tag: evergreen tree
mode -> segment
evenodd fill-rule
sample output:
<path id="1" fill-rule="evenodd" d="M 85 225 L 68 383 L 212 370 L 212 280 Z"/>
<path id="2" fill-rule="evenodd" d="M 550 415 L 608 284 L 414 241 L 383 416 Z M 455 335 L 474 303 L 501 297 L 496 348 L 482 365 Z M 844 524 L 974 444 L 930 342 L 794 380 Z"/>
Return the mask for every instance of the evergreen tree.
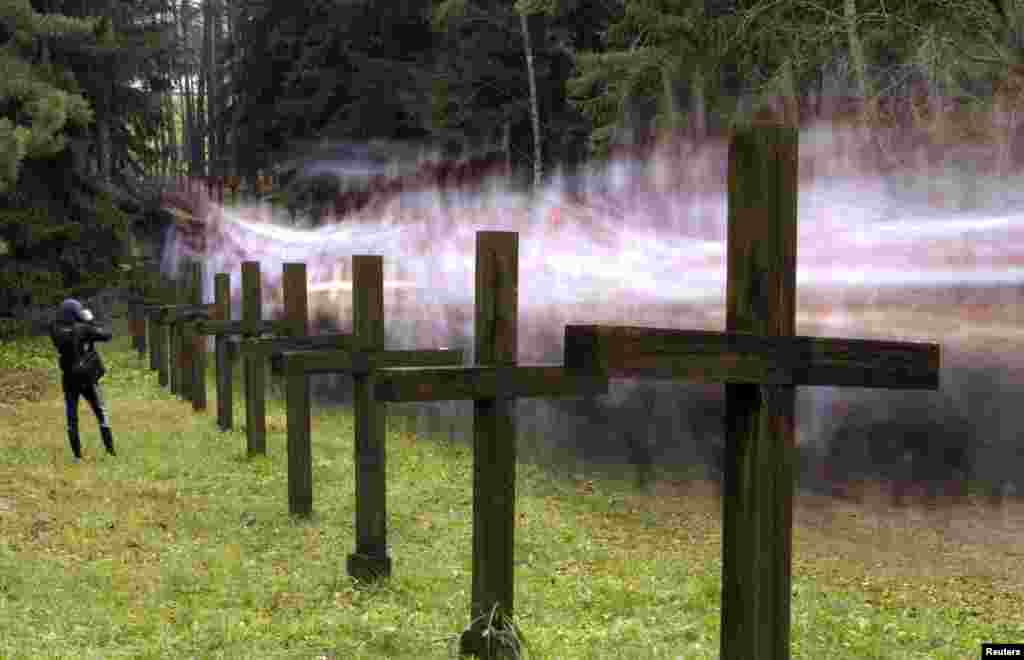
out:
<path id="1" fill-rule="evenodd" d="M 0 152 L 0 237 L 9 245 L 14 261 L 48 264 L 48 271 L 62 273 L 57 288 L 79 284 L 83 272 L 106 273 L 128 247 L 128 219 L 123 210 L 142 211 L 139 196 L 124 188 L 145 173 L 144 164 L 160 109 L 151 104 L 147 89 L 153 83 L 151 55 L 161 50 L 159 22 L 145 3 L 67 3 L 77 11 L 87 9 L 103 13 L 102 17 L 61 13 L 63 2 L 45 2 L 47 12 L 25 0 L 0 1 L 0 57 L 5 75 L 0 82 Z"/>
<path id="2" fill-rule="evenodd" d="M 228 55 L 238 72 L 234 89 L 236 118 L 240 143 L 249 146 L 242 167 L 250 176 L 289 151 L 290 145 L 320 138 L 344 138 L 365 140 L 377 137 L 406 140 L 422 139 L 428 135 L 429 60 L 434 46 L 426 14 L 427 1 L 387 4 L 368 2 L 339 3 L 326 0 L 303 3 L 276 3 L 263 0 L 247 0 L 241 4 L 237 38 Z"/>
<path id="3" fill-rule="evenodd" d="M 0 4 L 0 68 L 5 72 L 0 81 L 0 100 L 3 110 L 0 120 L 0 192 L 8 192 L 15 184 L 24 159 L 53 156 L 65 148 L 66 140 L 65 131 L 71 126 L 84 126 L 93 119 L 92 111 L 73 77 L 66 69 L 55 64 L 51 58 L 51 45 L 59 40 L 78 40 L 93 41 L 110 38 L 109 24 L 97 19 L 74 19 L 58 14 L 41 14 L 34 11 L 28 0 L 3 0 Z"/>

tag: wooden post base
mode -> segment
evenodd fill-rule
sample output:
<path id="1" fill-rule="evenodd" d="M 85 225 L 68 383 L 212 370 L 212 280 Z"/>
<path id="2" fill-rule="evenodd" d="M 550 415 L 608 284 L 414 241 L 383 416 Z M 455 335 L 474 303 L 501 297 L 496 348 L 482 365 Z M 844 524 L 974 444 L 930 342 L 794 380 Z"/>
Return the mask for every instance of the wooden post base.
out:
<path id="1" fill-rule="evenodd" d="M 373 556 L 361 553 L 350 553 L 347 558 L 347 571 L 350 576 L 364 583 L 372 583 L 384 578 L 390 577 L 392 564 L 390 557 L 386 556 Z"/>
<path id="2" fill-rule="evenodd" d="M 481 660 L 513 660 L 521 657 L 521 650 L 515 638 L 510 639 L 502 635 L 484 635 L 487 621 L 481 621 L 474 624 L 461 634 L 459 642 L 459 656 L 474 656 Z"/>

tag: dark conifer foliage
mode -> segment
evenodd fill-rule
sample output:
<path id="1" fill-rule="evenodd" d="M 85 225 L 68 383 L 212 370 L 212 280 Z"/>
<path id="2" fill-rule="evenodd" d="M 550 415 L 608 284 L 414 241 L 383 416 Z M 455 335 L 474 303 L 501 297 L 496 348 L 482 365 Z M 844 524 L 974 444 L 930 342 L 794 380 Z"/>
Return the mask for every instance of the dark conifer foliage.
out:
<path id="1" fill-rule="evenodd" d="M 925 2 L 753 2 L 745 0 L 309 0 L 301 3 L 265 0 L 9 0 L 0 9 L 0 56 L 5 76 L 0 88 L 0 235 L 6 254 L 47 261 L 69 287 L 80 271 L 113 263 L 128 250 L 127 230 L 158 226 L 157 185 L 171 176 L 241 176 L 253 181 L 258 172 L 278 168 L 312 146 L 385 140 L 463 161 L 502 160 L 524 184 L 578 162 L 668 130 L 699 138 L 721 134 L 735 117 L 770 99 L 821 113 L 831 95 L 864 96 L 861 113 L 882 116 L 894 98 L 906 100 L 914 89 L 967 106 L 1019 102 L 1024 59 L 1022 25 L 1006 3 L 978 0 Z M 1017 159 L 1021 131 L 1012 129 L 1010 159 Z"/>

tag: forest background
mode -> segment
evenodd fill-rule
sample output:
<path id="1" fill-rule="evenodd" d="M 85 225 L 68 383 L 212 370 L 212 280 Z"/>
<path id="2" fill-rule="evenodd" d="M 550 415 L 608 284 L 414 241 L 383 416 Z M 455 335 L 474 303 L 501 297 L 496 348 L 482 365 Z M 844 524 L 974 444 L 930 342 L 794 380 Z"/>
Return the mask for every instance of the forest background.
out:
<path id="1" fill-rule="evenodd" d="M 160 206 L 160 193 L 175 176 L 236 176 L 251 186 L 259 172 L 276 172 L 319 144 L 379 144 L 389 158 L 410 146 L 449 158 L 485 155 L 504 159 L 517 185 L 529 191 L 556 171 L 570 174 L 583 162 L 608 156 L 615 148 L 674 133 L 698 141 L 723 134 L 734 121 L 772 103 L 791 123 L 826 117 L 874 125 L 909 120 L 916 128 L 954 141 L 989 124 L 972 119 L 997 107 L 1017 116 L 1024 72 L 1024 6 L 1017 0 L 458 0 L 272 2 L 268 0 L 0 0 L 0 293 L 0 318 L 117 282 L 156 242 L 172 217 Z M 1015 120 L 1001 134 L 973 137 L 1001 141 L 1010 162 L 1024 161 L 1024 134 Z M 309 184 L 325 196 L 347 183 L 330 178 Z"/>

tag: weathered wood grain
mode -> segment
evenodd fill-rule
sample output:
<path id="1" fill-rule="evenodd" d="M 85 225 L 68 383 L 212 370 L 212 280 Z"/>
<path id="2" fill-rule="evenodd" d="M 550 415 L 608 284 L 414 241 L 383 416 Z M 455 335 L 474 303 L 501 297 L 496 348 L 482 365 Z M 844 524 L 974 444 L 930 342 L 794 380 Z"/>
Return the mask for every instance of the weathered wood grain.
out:
<path id="1" fill-rule="evenodd" d="M 345 333 L 323 335 L 290 337 L 247 337 L 239 340 L 239 351 L 245 357 L 259 358 L 264 360 L 277 357 L 288 351 L 326 350 L 335 349 L 342 350 L 349 349 L 353 344 L 352 335 Z M 284 328 L 289 327 L 282 323 L 279 327 Z"/>
<path id="2" fill-rule="evenodd" d="M 387 549 L 387 535 L 385 421 L 383 406 L 374 397 L 374 375 L 371 371 L 353 370 L 353 405 L 355 420 L 353 456 L 355 476 L 356 510 L 355 514 L 356 540 L 355 552 L 349 554 L 346 564 L 349 574 L 366 583 L 390 574 L 391 564 Z M 383 295 L 383 260 L 381 256 L 355 255 L 352 263 L 353 305 L 353 346 L 362 351 L 383 351 L 385 341 Z"/>
<path id="3" fill-rule="evenodd" d="M 463 351 L 452 349 L 390 350 L 377 352 L 343 349 L 284 349 L 281 354 L 284 358 L 302 364 L 307 373 L 333 373 L 337 372 L 366 373 L 372 370 L 389 368 L 415 366 L 422 367 L 434 367 L 458 364 L 463 358 Z"/>
<path id="4" fill-rule="evenodd" d="M 233 366 L 229 352 L 228 334 L 215 332 L 215 368 L 217 407 L 217 425 L 222 431 L 232 428 L 233 406 Z M 213 315 L 215 323 L 232 323 L 229 319 L 231 311 L 230 298 L 230 276 L 226 273 L 216 273 L 214 280 L 215 311 Z M 195 330 L 202 335 L 207 334 L 202 327 L 204 323 L 198 322 Z"/>
<path id="5" fill-rule="evenodd" d="M 667 378 L 714 384 L 718 383 L 879 387 L 891 389 L 937 389 L 939 381 L 940 348 L 938 344 L 857 339 L 772 336 L 735 332 L 714 332 L 617 326 L 570 325 L 565 328 L 565 358 L 567 367 L 602 370 L 613 377 Z"/>
<path id="6" fill-rule="evenodd" d="M 482 635 L 483 628 L 493 610 L 497 627 L 502 629 L 514 614 L 514 540 L 516 473 L 516 443 L 513 398 L 474 399 L 473 505 L 471 618 L 474 622 L 460 640 L 463 650 L 470 649 L 483 658 L 491 658 L 489 640 Z M 480 366 L 513 366 L 517 363 L 518 308 L 518 233 L 488 231 L 476 233 L 474 345 L 475 363 Z"/>
<path id="7" fill-rule="evenodd" d="M 289 326 L 286 320 L 264 320 L 254 326 L 248 325 L 239 320 L 224 320 L 213 318 L 209 320 L 197 321 L 194 326 L 196 332 L 206 335 L 242 335 L 254 329 L 256 335 L 265 334 L 282 334 L 288 331 Z"/>
<path id="8" fill-rule="evenodd" d="M 726 446 L 723 476 L 723 563 L 720 655 L 723 660 L 788 660 L 791 611 L 791 570 L 795 388 L 791 385 L 726 384 Z M 745 332 L 766 337 L 790 337 L 795 334 L 797 219 L 797 130 L 779 125 L 736 130 L 730 143 L 727 248 L 727 333 Z"/>
<path id="9" fill-rule="evenodd" d="M 254 357 L 246 357 L 242 359 L 245 397 L 246 419 L 246 450 L 249 457 L 266 454 L 265 395 L 265 360 Z M 242 286 L 242 313 L 243 335 L 250 336 L 255 335 L 262 320 L 261 280 L 259 262 L 246 261 L 241 264 Z"/>
<path id="10" fill-rule="evenodd" d="M 524 365 L 513 367 L 489 366 L 462 366 L 419 368 L 389 368 L 377 373 L 376 395 L 378 400 L 389 402 L 421 402 L 430 401 L 528 397 L 583 396 L 606 394 L 608 390 L 607 376 L 566 368 L 560 365 Z"/>

